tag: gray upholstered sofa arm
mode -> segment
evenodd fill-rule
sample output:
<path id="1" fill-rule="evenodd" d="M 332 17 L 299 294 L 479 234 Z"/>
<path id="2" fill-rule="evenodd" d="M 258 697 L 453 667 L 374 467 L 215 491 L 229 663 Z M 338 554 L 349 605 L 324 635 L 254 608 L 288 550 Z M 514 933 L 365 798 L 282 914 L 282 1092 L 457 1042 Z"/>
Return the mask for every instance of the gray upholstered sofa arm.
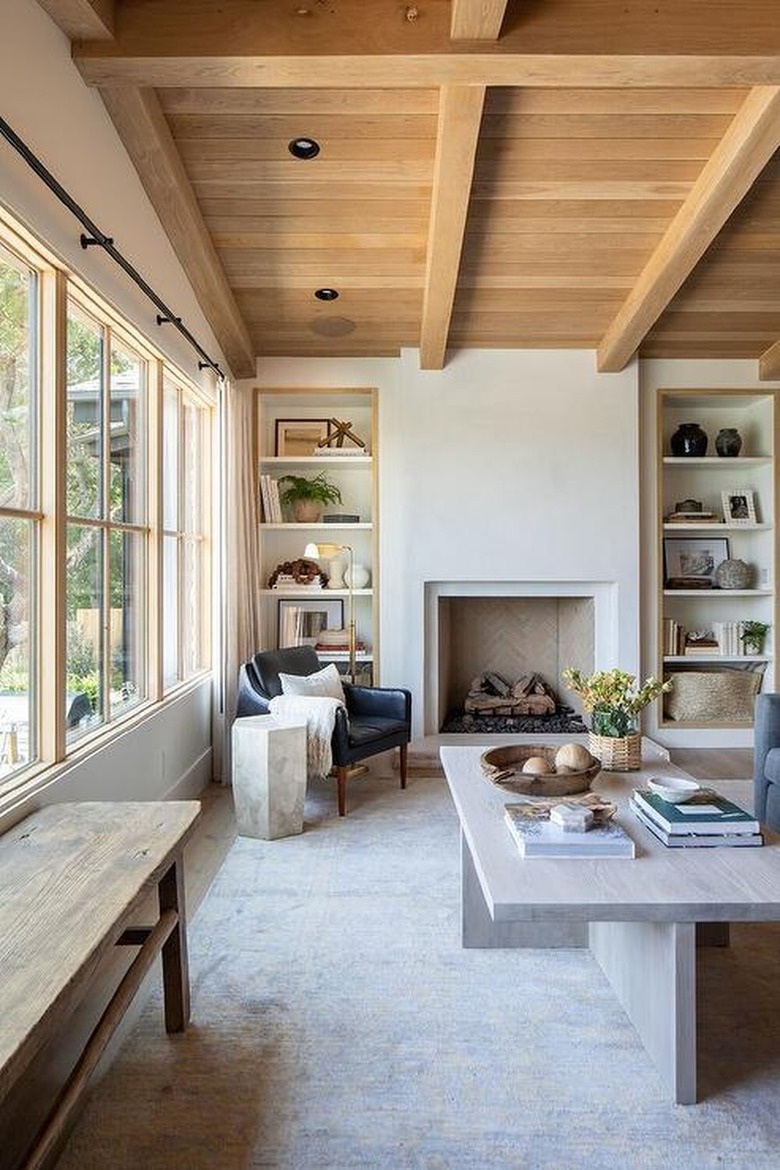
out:
<path id="1" fill-rule="evenodd" d="M 754 792 L 755 812 L 758 819 L 775 829 L 780 831 L 780 694 L 766 693 L 758 696 L 756 704 L 754 739 Z"/>

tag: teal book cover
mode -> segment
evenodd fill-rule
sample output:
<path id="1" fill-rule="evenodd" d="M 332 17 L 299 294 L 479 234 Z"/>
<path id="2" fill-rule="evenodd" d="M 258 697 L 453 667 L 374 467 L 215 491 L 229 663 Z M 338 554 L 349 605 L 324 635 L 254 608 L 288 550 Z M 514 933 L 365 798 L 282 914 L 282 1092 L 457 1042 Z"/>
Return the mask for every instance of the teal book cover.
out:
<path id="1" fill-rule="evenodd" d="M 735 833 L 739 832 L 758 833 L 761 826 L 752 815 L 725 797 L 711 791 L 705 792 L 682 804 L 674 804 L 665 800 L 656 793 L 645 789 L 636 789 L 634 799 L 652 818 L 670 833 Z"/>

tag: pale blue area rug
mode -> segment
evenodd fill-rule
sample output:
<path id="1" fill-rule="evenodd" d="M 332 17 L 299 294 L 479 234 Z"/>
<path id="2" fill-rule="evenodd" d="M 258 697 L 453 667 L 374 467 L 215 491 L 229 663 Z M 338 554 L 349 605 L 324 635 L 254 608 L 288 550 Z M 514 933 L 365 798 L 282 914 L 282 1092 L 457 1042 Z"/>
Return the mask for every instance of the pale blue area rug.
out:
<path id="1" fill-rule="evenodd" d="M 337 819 L 330 782 L 309 793 L 305 834 L 274 842 L 238 839 L 190 927 L 193 1025 L 181 1038 L 164 1035 L 158 991 L 93 1095 L 59 1164 L 59 1170 L 216 1170 L 359 1168 L 578 1170 L 780 1167 L 780 1026 L 778 1022 L 780 930 L 761 926 L 735 928 L 729 949 L 710 949 L 700 957 L 700 1102 L 696 1107 L 675 1106 L 592 956 L 586 951 L 463 951 L 459 942 L 459 826 L 443 779 L 412 779 L 405 793 L 392 780 L 368 777 L 351 784 L 349 817 Z"/>

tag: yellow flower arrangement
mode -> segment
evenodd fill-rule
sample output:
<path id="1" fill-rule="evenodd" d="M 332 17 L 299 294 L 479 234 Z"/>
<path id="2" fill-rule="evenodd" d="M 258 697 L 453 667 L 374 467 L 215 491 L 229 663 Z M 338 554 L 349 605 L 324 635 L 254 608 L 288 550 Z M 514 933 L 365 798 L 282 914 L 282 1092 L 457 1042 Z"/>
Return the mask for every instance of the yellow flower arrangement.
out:
<path id="1" fill-rule="evenodd" d="M 636 732 L 636 714 L 661 694 L 669 691 L 672 686 L 671 681 L 662 682 L 653 676 L 648 677 L 638 688 L 636 676 L 617 668 L 607 671 L 598 671 L 588 677 L 574 668 L 567 668 L 562 673 L 567 687 L 582 698 L 585 710 L 592 715 L 592 729 L 595 734 L 610 737 L 622 737 Z"/>

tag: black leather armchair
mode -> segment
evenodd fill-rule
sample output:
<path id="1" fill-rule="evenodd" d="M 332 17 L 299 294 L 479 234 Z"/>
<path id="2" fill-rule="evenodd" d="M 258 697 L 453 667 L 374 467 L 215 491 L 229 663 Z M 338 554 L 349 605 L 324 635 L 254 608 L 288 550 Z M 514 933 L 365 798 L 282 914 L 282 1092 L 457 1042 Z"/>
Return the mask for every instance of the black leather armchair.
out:
<path id="1" fill-rule="evenodd" d="M 356 686 L 342 679 L 345 693 L 345 708 L 337 711 L 331 747 L 337 783 L 338 815 L 346 816 L 346 787 L 350 766 L 373 755 L 399 747 L 400 751 L 400 787 L 405 789 L 407 777 L 407 747 L 411 737 L 411 693 L 405 689 Z M 295 647 L 257 653 L 240 667 L 238 687 L 237 716 L 268 713 L 270 699 L 282 693 L 279 672 L 305 676 L 321 670 L 321 664 L 313 647 Z"/>

